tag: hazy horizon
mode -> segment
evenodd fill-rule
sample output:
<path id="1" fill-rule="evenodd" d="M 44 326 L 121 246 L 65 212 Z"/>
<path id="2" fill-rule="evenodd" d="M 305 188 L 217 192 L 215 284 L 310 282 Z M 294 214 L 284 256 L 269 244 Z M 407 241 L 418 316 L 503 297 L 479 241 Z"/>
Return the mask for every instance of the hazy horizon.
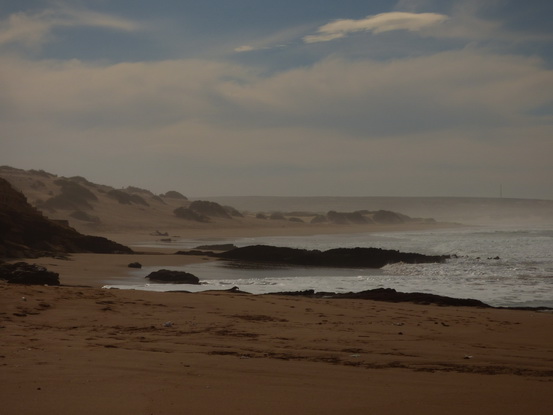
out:
<path id="1" fill-rule="evenodd" d="M 204 199 L 208 200 L 213 199 L 234 199 L 232 198 L 246 199 L 250 198 L 255 199 L 294 199 L 298 198 L 313 199 L 368 199 L 372 198 L 379 199 L 472 199 L 495 200 L 515 200 L 538 201 L 553 201 L 553 199 L 527 198 L 505 197 L 498 188 L 498 195 L 486 196 L 434 196 L 430 195 L 410 196 L 370 195 L 344 195 L 338 196 L 321 194 L 317 195 L 276 195 L 268 194 L 264 195 L 248 194 L 236 194 L 232 195 L 228 194 L 198 195 L 189 194 L 186 189 L 178 188 L 162 188 L 158 187 L 154 188 L 147 188 L 138 183 L 131 183 L 123 185 L 114 185 L 113 183 L 97 182 L 79 174 L 71 176 L 65 176 L 52 171 L 47 171 L 43 169 L 22 169 L 16 166 L 0 165 L 0 169 L 4 167 L 28 172 L 35 171 L 41 171 L 59 177 L 71 178 L 76 177 L 81 177 L 91 182 L 96 185 L 111 187 L 115 189 L 119 189 L 136 188 L 142 190 L 149 191 L 157 195 L 162 195 L 170 191 L 177 191 L 191 200 L 195 200 Z"/>
<path id="2" fill-rule="evenodd" d="M 316 214 L 326 214 L 331 211 L 348 212 L 389 210 L 424 220 L 433 219 L 439 222 L 453 222 L 464 225 L 509 226 L 508 227 L 545 225 L 550 226 L 553 222 L 553 200 L 494 197 L 487 198 L 473 197 L 364 196 L 204 196 L 194 196 L 180 189 L 168 189 L 156 193 L 161 196 L 169 190 L 177 190 L 190 200 L 208 200 L 224 206 L 229 206 L 244 213 L 269 212 L 286 212 L 291 216 L 308 216 Z M 52 172 L 22 170 L 8 166 L 0 166 L 0 176 L 11 182 L 29 198 L 40 206 L 45 201 L 60 194 L 59 178 L 63 177 Z M 156 203 L 160 201 L 153 190 L 135 184 L 120 188 Z M 91 183 L 87 187 L 95 191 L 98 196 L 105 197 L 114 187 L 106 183 Z M 144 208 L 146 202 L 138 208 L 146 218 L 149 214 Z M 82 184 L 82 179 L 89 180 L 84 176 L 69 177 Z M 120 208 L 133 210 L 131 206 L 124 204 Z M 64 213 L 68 214 L 75 205 L 70 204 L 70 210 Z M 66 219 L 63 213 L 58 219 Z M 149 190 L 150 195 L 142 193 Z M 189 204 L 183 200 L 183 205 Z"/>
<path id="3" fill-rule="evenodd" d="M 221 0 L 145 2 L 122 1 L 6 0 L 0 7 L 0 130 L 0 164 L 22 169 L 41 169 L 60 176 L 81 176 L 95 183 L 121 188 L 134 185 L 160 194 L 173 189 L 193 198 L 232 196 L 395 197 L 471 197 L 553 200 L 553 149 L 553 3 L 546 1 L 409 0 L 279 1 L 239 0 L 231 2 Z"/>

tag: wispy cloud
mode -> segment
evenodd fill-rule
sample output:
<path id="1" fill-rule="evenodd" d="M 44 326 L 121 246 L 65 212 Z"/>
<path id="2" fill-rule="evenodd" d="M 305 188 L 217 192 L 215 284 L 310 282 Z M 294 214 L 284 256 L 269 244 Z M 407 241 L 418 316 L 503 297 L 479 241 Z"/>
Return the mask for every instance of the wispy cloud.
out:
<path id="1" fill-rule="evenodd" d="M 445 15 L 434 13 L 389 12 L 370 16 L 360 20 L 346 19 L 337 20 L 319 27 L 316 34 L 303 37 L 304 43 L 313 43 L 330 41 L 336 39 L 345 37 L 351 33 L 368 31 L 376 34 L 384 32 L 398 30 L 419 31 L 427 27 L 441 23 L 449 18 Z"/>
<path id="2" fill-rule="evenodd" d="M 274 33 L 259 36 L 254 39 L 243 40 L 243 43 L 238 47 L 233 48 L 234 52 L 247 52 L 287 47 L 298 42 L 299 39 L 310 29 L 310 25 L 304 24 L 287 27 Z"/>
<path id="3" fill-rule="evenodd" d="M 52 33 L 56 28 L 63 27 L 95 27 L 128 32 L 139 30 L 141 26 L 137 23 L 130 20 L 121 18 L 107 14 L 84 9 L 78 9 L 61 5 L 57 7 L 33 13 L 26 13 L 22 12 L 13 14 L 9 16 L 4 20 L 0 22 L 0 45 L 13 44 L 18 44 L 27 47 L 37 47 L 54 39 Z"/>
<path id="4" fill-rule="evenodd" d="M 236 52 L 247 52 L 255 50 L 256 49 L 252 46 L 248 45 L 244 45 L 239 47 L 238 47 L 233 50 Z"/>

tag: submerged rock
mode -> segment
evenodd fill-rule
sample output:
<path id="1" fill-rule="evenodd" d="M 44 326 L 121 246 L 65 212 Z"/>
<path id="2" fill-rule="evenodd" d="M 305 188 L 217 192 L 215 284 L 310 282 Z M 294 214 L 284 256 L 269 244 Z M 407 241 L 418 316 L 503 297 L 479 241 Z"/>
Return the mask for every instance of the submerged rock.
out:
<path id="1" fill-rule="evenodd" d="M 184 271 L 177 271 L 173 270 L 161 269 L 162 270 L 155 271 L 151 273 L 148 276 L 144 277 L 155 282 L 167 283 L 184 284 L 192 284 L 196 285 L 200 283 L 199 278 L 192 274 Z"/>

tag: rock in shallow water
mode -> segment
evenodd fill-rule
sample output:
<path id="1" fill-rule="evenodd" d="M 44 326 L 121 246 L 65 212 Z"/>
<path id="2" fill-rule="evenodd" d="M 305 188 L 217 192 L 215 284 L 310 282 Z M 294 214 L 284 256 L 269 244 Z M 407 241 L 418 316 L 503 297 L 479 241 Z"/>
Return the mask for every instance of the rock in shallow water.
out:
<path id="1" fill-rule="evenodd" d="M 192 274 L 184 271 L 178 271 L 163 269 L 150 273 L 148 276 L 144 277 L 150 280 L 150 281 L 163 283 L 186 284 L 199 284 L 199 278 Z"/>
<path id="2" fill-rule="evenodd" d="M 388 250 L 377 248 L 340 248 L 324 251 L 260 245 L 238 248 L 216 255 L 220 258 L 229 260 L 274 263 L 293 265 L 329 267 L 349 267 L 372 268 L 380 268 L 388 264 L 403 262 L 412 264 L 423 263 L 442 263 L 450 256 L 446 255 L 431 256 L 415 253 L 406 253 L 393 250 Z"/>

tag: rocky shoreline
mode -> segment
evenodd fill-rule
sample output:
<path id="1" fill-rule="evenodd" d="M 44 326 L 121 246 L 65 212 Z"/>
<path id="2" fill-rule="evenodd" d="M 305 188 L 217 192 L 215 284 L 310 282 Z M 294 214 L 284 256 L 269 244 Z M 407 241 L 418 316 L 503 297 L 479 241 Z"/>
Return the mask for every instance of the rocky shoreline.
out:
<path id="1" fill-rule="evenodd" d="M 423 263 L 444 263 L 451 255 L 427 255 L 415 253 L 409 253 L 378 248 L 339 248 L 323 251 L 271 246 L 267 245 L 253 245 L 244 247 L 231 249 L 223 252 L 204 251 L 200 250 L 179 251 L 175 254 L 182 255 L 203 255 L 233 261 L 272 264 L 329 267 L 341 268 L 346 267 L 373 268 L 381 268 L 386 265 L 401 262 L 412 264 Z"/>

